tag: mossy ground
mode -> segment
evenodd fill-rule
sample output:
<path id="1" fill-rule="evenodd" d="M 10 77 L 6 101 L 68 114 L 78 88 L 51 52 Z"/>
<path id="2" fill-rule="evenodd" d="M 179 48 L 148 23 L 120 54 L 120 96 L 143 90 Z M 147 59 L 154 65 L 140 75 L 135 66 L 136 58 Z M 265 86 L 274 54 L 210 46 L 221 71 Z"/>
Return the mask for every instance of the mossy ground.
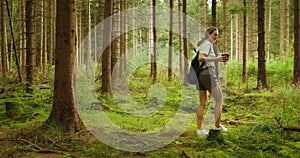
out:
<path id="1" fill-rule="evenodd" d="M 25 94 L 23 85 L 19 84 L 9 84 L 1 85 L 4 90 L 0 95 L 0 157 L 221 157 L 300 157 L 300 132 L 287 130 L 283 127 L 300 126 L 300 110 L 299 106 L 300 96 L 300 90 L 287 83 L 283 85 L 271 84 L 273 87 L 267 90 L 256 90 L 250 74 L 250 78 L 247 84 L 241 84 L 236 79 L 238 74 L 235 75 L 228 75 L 228 81 L 223 113 L 222 117 L 223 123 L 228 129 L 228 133 L 222 133 L 224 141 L 220 143 L 216 141 L 209 141 L 204 137 L 198 137 L 195 133 L 196 125 L 194 120 L 185 131 L 183 134 L 170 143 L 163 147 L 152 151 L 142 152 L 128 152 L 115 149 L 101 142 L 87 131 L 82 131 L 70 134 L 62 133 L 60 129 L 52 126 L 45 126 L 43 123 L 47 118 L 50 113 L 53 97 L 53 87 L 49 84 L 39 85 L 35 87 L 34 94 Z M 126 129 L 136 131 L 146 131 L 155 129 L 164 126 L 176 110 L 176 102 L 180 102 L 180 96 L 176 91 L 178 84 L 174 85 L 166 81 L 162 80 L 161 84 L 168 87 L 167 92 L 168 97 L 165 107 L 160 109 L 158 113 L 150 118 L 142 120 L 129 115 L 117 108 L 113 102 L 106 102 L 106 113 L 113 120 L 123 125 Z M 142 79 L 137 77 L 136 84 L 131 84 L 131 91 L 135 101 L 140 103 L 147 102 L 144 105 L 151 103 L 151 98 L 147 95 L 150 82 L 148 86 L 143 81 L 137 82 Z M 18 117 L 8 118 L 5 113 L 5 101 L 17 102 L 24 105 L 24 113 Z M 230 124 L 232 120 L 243 122 L 250 122 L 254 124 Z M 227 68 L 230 70 L 237 66 L 233 63 Z"/>

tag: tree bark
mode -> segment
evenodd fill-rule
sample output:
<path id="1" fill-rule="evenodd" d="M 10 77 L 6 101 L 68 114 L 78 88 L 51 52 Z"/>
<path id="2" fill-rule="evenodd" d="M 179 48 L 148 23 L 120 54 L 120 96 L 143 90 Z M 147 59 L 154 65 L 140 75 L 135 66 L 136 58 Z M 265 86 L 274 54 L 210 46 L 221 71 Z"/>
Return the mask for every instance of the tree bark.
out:
<path id="1" fill-rule="evenodd" d="M 300 44 L 299 39 L 299 29 L 300 31 L 299 23 L 299 2 L 298 0 L 294 0 L 294 75 L 293 80 L 294 84 L 298 85 L 300 81 L 300 52 L 299 48 Z"/>
<path id="2" fill-rule="evenodd" d="M 39 71 L 42 72 L 43 68 L 43 63 L 42 65 L 43 57 L 43 38 L 44 32 L 43 34 L 44 30 L 43 23 L 44 23 L 43 14 L 44 10 L 43 6 L 44 8 L 44 2 L 45 1 L 41 0 L 39 2 L 38 0 L 38 4 L 40 7 L 40 14 L 39 21 L 40 29 L 39 27 L 40 31 L 40 36 L 39 38 L 40 42 L 39 40 L 40 45 L 39 43 L 38 58 L 39 58 L 37 62 L 39 67 Z"/>
<path id="3" fill-rule="evenodd" d="M 11 42 L 13 50 L 14 50 L 15 55 L 15 59 L 18 73 L 19 82 L 22 82 L 22 78 L 20 66 L 19 61 L 19 54 L 17 53 L 17 49 L 16 47 L 14 33 L 13 29 L 12 20 L 10 13 L 10 11 L 8 5 L 8 0 L 6 0 L 7 8 L 8 16 L 10 25 L 11 35 L 12 40 L 11 41 L 13 42 Z M 12 50 L 11 53 L 12 55 Z"/>
<path id="4" fill-rule="evenodd" d="M 284 12 L 285 6 L 285 1 L 283 1 L 281 0 L 280 3 L 280 40 L 279 38 L 280 44 L 280 51 L 279 49 L 280 53 L 279 51 L 280 57 L 280 63 L 283 63 L 284 59 L 284 48 L 285 44 L 284 46 L 285 40 L 284 42 L 285 34 L 285 10 Z"/>
<path id="5" fill-rule="evenodd" d="M 151 77 L 152 77 L 152 81 L 154 84 L 157 80 L 157 65 L 156 61 L 157 56 L 156 43 L 157 38 L 156 31 L 156 0 L 152 0 L 152 4 L 153 8 L 152 13 L 152 25 L 153 41 L 153 47 L 152 52 L 153 50 L 151 65 L 152 65 L 151 68 L 152 72 Z"/>
<path id="6" fill-rule="evenodd" d="M 258 8 L 256 4 L 257 4 L 255 0 L 253 0 L 252 3 L 251 12 L 252 10 L 251 19 L 253 24 L 248 26 L 253 26 L 249 28 L 251 28 L 251 35 L 249 39 L 250 43 L 251 43 L 250 46 L 250 56 L 253 63 L 254 63 L 256 59 L 255 57 L 257 53 L 257 44 L 258 40 L 256 39 L 258 39 L 257 30 L 258 29 L 257 26 L 257 8 Z"/>
<path id="7" fill-rule="evenodd" d="M 222 34 L 223 38 L 223 52 L 227 53 L 227 0 L 223 0 L 223 36 Z"/>
<path id="8" fill-rule="evenodd" d="M 205 0 L 205 17 L 204 15 L 205 21 L 205 28 L 209 27 L 208 26 L 208 0 Z"/>
<path id="9" fill-rule="evenodd" d="M 187 10 L 187 0 L 183 0 L 183 5 L 182 3 L 183 7 L 182 9 L 183 13 L 183 54 L 186 59 L 188 58 L 188 52 L 187 37 L 187 16 L 186 18 Z M 184 76 L 186 76 L 188 71 L 188 64 L 187 60 L 184 60 L 183 64 Z"/>
<path id="10" fill-rule="evenodd" d="M 126 10 L 127 6 L 127 4 L 126 0 L 121 0 L 121 3 L 120 8 L 122 12 L 121 15 L 121 19 L 120 28 L 123 33 L 120 38 L 120 55 L 121 57 L 124 56 L 123 59 L 126 59 L 126 55 L 127 37 L 127 19 L 124 10 Z M 125 60 L 121 60 L 120 63 L 119 72 L 119 76 L 121 79 L 123 75 L 126 74 L 127 70 L 126 66 L 127 64 Z M 133 52 L 135 56 L 136 54 L 136 49 L 138 42 L 138 34 L 137 30 L 133 30 L 133 38 L 134 36 L 133 43 L 134 47 Z M 135 0 L 131 3 L 133 3 L 133 7 L 135 7 Z M 133 19 L 133 26 L 135 26 L 135 19 Z M 135 12 L 133 8 L 133 15 L 135 15 Z"/>
<path id="11" fill-rule="evenodd" d="M 111 81 L 111 46 L 110 44 L 111 40 L 112 26 L 112 22 L 110 17 L 104 25 L 104 29 L 105 31 L 103 35 L 103 46 L 107 46 L 105 49 L 105 50 L 102 55 L 102 92 L 105 93 L 111 93 L 112 84 Z M 105 0 L 105 18 L 107 18 L 111 16 L 112 13 L 113 1 L 109 0 Z M 107 43 L 108 42 L 110 43 Z"/>
<path id="12" fill-rule="evenodd" d="M 112 42 L 111 53 L 112 51 L 111 58 L 111 70 L 114 71 L 119 71 L 118 65 L 117 63 L 120 56 L 120 0 L 113 0 L 113 15 L 114 15 L 112 19 L 113 26 L 112 33 Z M 113 83 L 115 83 L 115 81 L 116 77 L 113 77 L 112 80 Z M 116 74 L 119 74 L 119 72 L 116 72 Z"/>
<path id="13" fill-rule="evenodd" d="M 216 28 L 217 24 L 217 4 L 216 0 L 212 0 L 212 26 L 215 26 Z"/>
<path id="14" fill-rule="evenodd" d="M 54 21 L 53 23 L 54 19 L 53 13 L 54 11 L 54 0 L 49 0 L 49 16 L 48 14 L 49 18 L 49 44 L 48 42 L 49 50 L 48 48 L 49 52 L 48 56 L 49 62 L 49 63 L 50 68 L 53 64 L 53 56 L 54 48 L 53 50 L 54 44 L 53 45 L 54 41 Z"/>
<path id="15" fill-rule="evenodd" d="M 32 85 L 34 82 L 35 75 L 36 55 L 36 41 L 35 14 L 35 9 L 36 1 L 34 0 L 30 0 L 32 1 L 26 1 L 26 91 L 27 93 L 31 93 L 33 91 L 32 86 Z"/>
<path id="16" fill-rule="evenodd" d="M 263 0 L 258 0 L 258 29 L 259 27 L 258 34 L 258 68 L 257 83 L 257 87 L 259 90 L 262 86 L 262 88 L 267 88 L 266 73 L 266 69 L 265 50 L 265 27 L 264 25 L 265 9 L 264 5 L 265 1 Z"/>
<path id="17" fill-rule="evenodd" d="M 268 37 L 267 48 L 267 53 L 266 51 L 267 55 L 267 61 L 271 60 L 270 59 L 270 55 L 271 51 L 270 53 L 271 38 L 272 21 L 272 0 L 269 0 L 269 15 L 268 20 L 269 18 L 268 25 L 268 34 L 266 35 L 268 35 L 267 39 Z"/>
<path id="18" fill-rule="evenodd" d="M 244 24 L 243 29 L 243 64 L 242 81 L 244 83 L 246 83 L 247 77 L 247 17 L 246 13 L 247 15 L 246 8 L 243 12 L 243 20 Z M 243 5 L 245 9 L 247 6 L 247 1 L 245 0 L 243 0 Z"/>
<path id="19" fill-rule="evenodd" d="M 45 11 L 47 11 L 45 6 L 46 6 L 47 1 L 43 0 L 41 1 L 44 1 L 44 7 L 43 7 L 44 9 L 43 18 L 44 16 L 43 20 L 44 18 L 43 25 L 44 30 L 43 34 L 43 38 L 42 36 L 44 44 L 43 43 L 43 48 L 42 57 L 43 55 L 42 62 L 43 67 L 42 74 L 45 75 L 47 73 L 48 69 L 47 60 L 48 62 L 48 55 L 47 50 L 48 52 L 47 46 L 48 42 L 47 41 L 47 17 L 45 13 L 47 12 Z"/>
<path id="20" fill-rule="evenodd" d="M 179 29 L 178 27 L 179 32 L 178 35 L 179 33 L 178 37 L 179 49 L 179 63 L 180 75 L 182 76 L 184 75 L 183 62 L 184 59 L 182 58 L 183 50 L 183 45 L 182 34 L 181 36 L 182 32 L 182 13 L 181 15 L 182 9 L 182 4 L 181 0 L 178 0 L 178 13 L 179 11 L 178 19 L 179 23 L 178 25 Z"/>
<path id="21" fill-rule="evenodd" d="M 92 57 L 91 50 L 91 32 L 90 34 L 91 28 L 91 11 L 90 0 L 88 0 L 87 3 L 87 16 L 88 14 L 87 19 L 87 42 L 86 40 L 87 44 L 86 42 L 87 45 L 87 49 L 86 47 L 87 51 L 86 51 L 87 53 L 86 66 L 86 70 L 89 71 L 91 70 L 91 65 L 92 59 L 91 55 Z"/>
<path id="22" fill-rule="evenodd" d="M 230 25 L 231 26 L 230 29 L 231 29 L 230 34 L 230 45 L 231 43 L 230 52 L 230 59 L 232 60 L 233 59 L 234 47 L 234 29 L 233 31 L 234 25 L 234 16 L 235 15 L 231 14 L 231 18 Z"/>
<path id="23" fill-rule="evenodd" d="M 168 81 L 172 81 L 172 55 L 173 39 L 173 0 L 168 1 L 170 2 L 170 12 L 169 27 L 169 43 L 168 58 Z"/>
<path id="24" fill-rule="evenodd" d="M 289 56 L 290 38 L 290 0 L 286 0 L 286 1 L 285 5 L 286 3 L 285 9 L 286 17 L 285 15 L 286 19 L 285 18 L 286 22 L 286 28 L 285 33 L 286 31 L 285 37 L 286 35 L 285 40 L 285 52 L 286 52 L 285 56 L 285 60 L 287 61 Z"/>
<path id="25" fill-rule="evenodd" d="M 2 17 L 1 24 L 1 31 L 2 33 L 1 37 L 2 41 L 1 45 L 2 43 L 1 49 L 2 47 L 1 51 L 2 55 L 1 53 L 1 61 L 2 65 L 0 66 L 2 66 L 1 71 L 2 69 L 2 75 L 5 79 L 6 78 L 8 70 L 8 59 L 7 48 L 7 44 L 6 27 L 6 23 L 5 8 L 6 4 L 5 6 L 5 0 L 1 0 L 1 19 Z"/>
<path id="26" fill-rule="evenodd" d="M 25 13 L 24 0 L 20 0 L 19 3 L 19 11 L 20 9 L 19 17 L 21 20 L 19 22 L 20 27 L 19 32 L 19 60 L 20 66 L 21 76 L 22 80 L 24 78 L 24 74 L 25 70 L 24 71 L 24 66 L 26 66 L 26 60 L 25 49 L 26 45 L 25 28 Z"/>
<path id="27" fill-rule="evenodd" d="M 56 35 L 56 39 L 55 64 L 56 64 L 55 69 L 54 97 L 52 110 L 50 115 L 46 122 L 47 123 L 53 124 L 63 129 L 64 132 L 75 132 L 81 130 L 82 126 L 82 123 L 77 112 L 76 101 L 76 94 L 74 94 L 75 89 L 74 82 L 75 79 L 74 70 L 76 54 L 76 15 L 76 0 L 57 0 L 57 20 L 56 27 L 57 31 Z"/>
<path id="28" fill-rule="evenodd" d="M 236 45 L 235 48 L 236 62 L 237 60 L 240 64 L 241 62 L 240 58 L 241 56 L 241 52 L 239 51 L 240 49 L 240 31 L 241 33 L 240 28 L 240 13 L 236 13 L 235 18 L 236 16 L 236 20 L 235 23 L 236 21 L 235 25 L 236 23 L 235 28 L 236 29 L 235 32 L 236 30 L 235 36 L 236 36 L 235 40 L 236 44 L 235 42 Z M 239 0 L 238 3 L 239 5 Z"/>
<path id="29" fill-rule="evenodd" d="M 78 60 L 78 65 L 82 64 L 83 62 L 82 52 L 83 48 L 81 48 L 82 42 L 82 31 L 83 33 L 82 28 L 82 7 L 81 3 L 77 2 L 79 3 L 77 7 L 79 8 L 78 12 L 77 14 L 79 19 L 78 20 L 78 25 L 77 23 L 78 29 L 77 27 L 78 35 L 78 43 L 79 47 L 77 55 L 78 57 L 77 56 Z"/>

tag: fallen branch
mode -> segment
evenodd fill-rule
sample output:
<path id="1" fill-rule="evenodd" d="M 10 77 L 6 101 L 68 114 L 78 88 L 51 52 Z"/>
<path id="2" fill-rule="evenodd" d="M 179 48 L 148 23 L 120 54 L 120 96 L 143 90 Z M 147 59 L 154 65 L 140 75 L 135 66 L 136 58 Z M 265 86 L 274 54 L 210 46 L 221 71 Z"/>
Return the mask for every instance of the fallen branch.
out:
<path id="1" fill-rule="evenodd" d="M 17 141 L 20 141 L 26 143 L 39 150 L 43 150 L 43 148 L 31 142 L 21 138 L 17 139 Z"/>
<path id="2" fill-rule="evenodd" d="M 27 140 L 20 138 L 18 139 L 16 140 L 18 141 L 22 141 L 20 142 L 26 143 L 30 145 L 34 148 L 37 149 L 35 152 L 40 153 L 52 153 L 65 154 L 69 154 L 62 151 L 47 149 L 45 149 Z"/>
<path id="3" fill-rule="evenodd" d="M 229 120 L 229 124 L 238 125 L 258 125 L 261 123 L 255 122 L 249 122 L 239 121 L 233 120 Z"/>
<path id="4" fill-rule="evenodd" d="M 283 127 L 284 130 L 291 131 L 296 131 L 300 132 L 300 126 L 290 126 L 288 127 Z"/>
<path id="5" fill-rule="evenodd" d="M 192 158 L 192 156 L 191 156 L 184 151 L 182 149 L 181 157 L 186 158 Z"/>

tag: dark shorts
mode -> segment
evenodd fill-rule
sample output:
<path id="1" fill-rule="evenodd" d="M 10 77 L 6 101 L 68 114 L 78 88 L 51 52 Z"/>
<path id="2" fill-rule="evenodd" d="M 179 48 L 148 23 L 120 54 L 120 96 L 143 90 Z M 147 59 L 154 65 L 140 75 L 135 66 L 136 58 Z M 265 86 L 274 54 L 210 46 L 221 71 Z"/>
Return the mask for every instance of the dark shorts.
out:
<path id="1" fill-rule="evenodd" d="M 196 85 L 198 91 L 199 90 L 209 90 L 217 86 L 218 86 L 218 81 L 217 77 L 215 73 L 208 75 L 210 74 L 206 74 L 202 75 L 201 72 L 198 78 L 198 83 L 200 84 Z"/>

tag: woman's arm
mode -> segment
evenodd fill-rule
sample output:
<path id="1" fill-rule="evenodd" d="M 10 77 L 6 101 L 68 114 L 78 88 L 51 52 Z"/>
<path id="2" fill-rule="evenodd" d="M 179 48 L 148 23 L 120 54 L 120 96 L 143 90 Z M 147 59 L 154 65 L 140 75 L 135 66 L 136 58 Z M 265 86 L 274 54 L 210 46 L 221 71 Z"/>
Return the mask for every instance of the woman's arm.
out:
<path id="1" fill-rule="evenodd" d="M 225 61 L 222 56 L 212 57 L 206 57 L 203 53 L 199 53 L 198 60 L 201 62 L 208 62 L 221 61 L 219 62 Z"/>

